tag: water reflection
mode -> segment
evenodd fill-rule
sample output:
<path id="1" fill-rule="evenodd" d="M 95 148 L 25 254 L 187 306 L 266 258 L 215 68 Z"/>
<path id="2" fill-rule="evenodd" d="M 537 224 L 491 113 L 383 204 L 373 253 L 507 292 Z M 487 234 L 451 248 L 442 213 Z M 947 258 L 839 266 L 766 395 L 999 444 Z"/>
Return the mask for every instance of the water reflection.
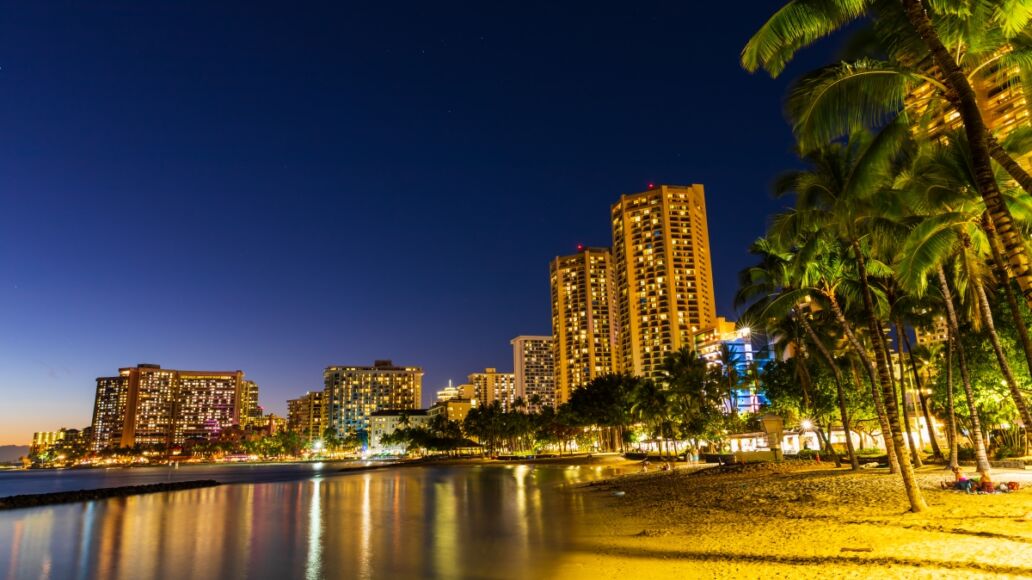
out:
<path id="1" fill-rule="evenodd" d="M 496 578 L 547 576 L 552 559 L 567 545 L 583 505 L 583 494 L 561 493 L 554 488 L 607 475 L 592 468 L 434 467 L 400 469 L 331 476 L 331 471 L 303 481 L 235 485 L 40 508 L 0 512 L 0 575 L 7 579 L 36 578 L 258 578 L 387 577 L 463 577 Z"/>

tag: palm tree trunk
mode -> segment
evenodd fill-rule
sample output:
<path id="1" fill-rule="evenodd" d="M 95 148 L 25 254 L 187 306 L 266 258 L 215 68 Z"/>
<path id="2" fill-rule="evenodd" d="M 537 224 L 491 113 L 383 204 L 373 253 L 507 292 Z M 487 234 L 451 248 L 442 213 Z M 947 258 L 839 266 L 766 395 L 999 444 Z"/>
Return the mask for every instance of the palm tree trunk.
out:
<path id="1" fill-rule="evenodd" d="M 981 428 L 981 422 L 978 414 L 966 361 L 966 354 L 964 348 L 959 339 L 959 325 L 952 300 L 952 295 L 948 285 L 944 270 L 940 264 L 938 271 L 938 277 L 944 300 L 946 306 L 947 318 L 951 331 L 951 340 L 956 348 L 959 364 L 972 426 L 970 430 L 972 440 L 975 450 L 977 469 L 984 477 L 988 477 L 990 468 Z"/>
<path id="2" fill-rule="evenodd" d="M 1008 266 L 1018 283 L 1026 302 L 1032 307 L 1032 262 L 1020 231 L 1015 226 L 1013 218 L 1003 199 L 994 175 L 987 137 L 988 130 L 981 115 L 976 95 L 965 74 L 949 51 L 943 44 L 921 0 L 901 0 L 908 20 L 929 50 L 936 65 L 943 75 L 943 80 L 948 89 L 947 96 L 962 118 L 971 153 L 973 175 L 978 189 L 1001 240 Z"/>
<path id="3" fill-rule="evenodd" d="M 979 281 L 974 281 L 975 287 L 981 305 L 983 320 L 1007 386 L 1024 425 L 1028 426 L 1032 425 L 1032 417 L 1027 403 L 1018 387 L 1018 385 L 995 328 L 994 322 L 983 284 Z"/>
<path id="4" fill-rule="evenodd" d="M 900 465 L 898 461 L 898 455 L 895 451 L 895 443 L 891 430 L 885 403 L 878 391 L 878 370 L 866 350 L 853 331 L 852 327 L 845 317 L 837 300 L 832 293 L 826 291 L 825 296 L 829 299 L 834 315 L 842 328 L 850 344 L 864 365 L 869 377 L 872 397 L 878 417 L 889 464 L 890 473 L 899 473 Z"/>
<path id="5" fill-rule="evenodd" d="M 987 139 L 990 155 L 1022 188 L 1027 193 L 1032 194 L 1032 176 L 1021 167 L 1017 162 L 999 143 L 993 135 L 989 132 Z"/>
<path id="6" fill-rule="evenodd" d="M 848 414 L 841 373 L 831 353 L 820 339 L 804 315 L 800 313 L 798 317 L 803 327 L 831 370 L 835 381 L 838 405 L 846 442 L 847 451 L 852 469 L 858 471 L 859 465 L 851 435 L 850 419 Z"/>
<path id="7" fill-rule="evenodd" d="M 923 466 L 923 462 L 920 456 L 921 448 L 915 440 L 913 429 L 914 421 L 907 404 L 907 396 L 905 363 L 903 353 L 902 336 L 903 330 L 900 324 L 896 321 L 895 326 L 897 337 L 897 354 L 899 361 L 899 367 L 900 379 L 899 383 L 902 407 L 907 436 L 910 446 L 913 463 L 918 468 Z"/>
<path id="8" fill-rule="evenodd" d="M 934 458 L 940 461 L 945 459 L 939 446 L 936 436 L 935 430 L 930 411 L 927 397 L 924 392 L 924 386 L 920 378 L 913 352 L 908 335 L 904 332 L 903 339 L 909 356 L 911 369 L 915 387 L 921 406 L 922 413 L 925 419 Z"/>
<path id="9" fill-rule="evenodd" d="M 906 494 L 913 512 L 922 512 L 928 509 L 915 477 L 913 466 L 907 453 L 901 429 L 895 391 L 889 369 L 890 361 L 886 360 L 886 350 L 875 345 L 875 356 L 878 362 L 878 373 L 895 453 L 897 457 Z M 852 246 L 860 279 L 863 302 L 869 331 L 873 340 L 877 341 L 882 335 L 867 274 L 863 252 L 858 240 L 852 240 Z"/>
<path id="10" fill-rule="evenodd" d="M 958 457 L 959 447 L 957 421 L 955 410 L 955 406 L 953 384 L 953 363 L 954 341 L 952 328 L 948 328 L 948 334 L 946 358 L 946 384 L 947 406 L 947 436 L 950 449 L 950 455 L 949 466 L 951 469 L 959 467 L 959 461 Z"/>

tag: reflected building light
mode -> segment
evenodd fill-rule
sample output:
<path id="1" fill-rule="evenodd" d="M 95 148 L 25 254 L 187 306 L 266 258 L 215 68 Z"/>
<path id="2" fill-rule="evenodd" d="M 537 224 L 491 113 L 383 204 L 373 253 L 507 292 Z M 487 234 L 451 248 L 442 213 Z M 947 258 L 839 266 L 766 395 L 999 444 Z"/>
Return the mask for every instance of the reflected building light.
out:
<path id="1" fill-rule="evenodd" d="M 321 501 L 321 479 L 315 477 L 312 481 L 312 496 L 310 501 L 308 529 L 308 546 L 306 566 L 306 580 L 316 580 L 322 577 L 322 524 Z"/>

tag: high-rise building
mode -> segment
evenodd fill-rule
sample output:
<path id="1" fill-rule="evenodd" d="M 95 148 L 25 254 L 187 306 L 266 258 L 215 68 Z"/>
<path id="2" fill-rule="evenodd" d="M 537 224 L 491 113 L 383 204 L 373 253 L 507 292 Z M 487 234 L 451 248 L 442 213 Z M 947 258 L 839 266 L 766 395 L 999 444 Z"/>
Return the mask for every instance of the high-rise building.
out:
<path id="1" fill-rule="evenodd" d="M 120 375 L 116 377 L 107 377 L 97 378 L 97 383 L 92 423 L 93 431 L 92 451 L 99 451 L 106 448 L 120 446 L 122 441 L 122 434 L 125 426 L 128 396 L 128 375 Z"/>
<path id="2" fill-rule="evenodd" d="M 246 379 L 243 386 L 241 402 L 240 424 L 245 427 L 260 424 L 263 416 L 263 410 L 259 403 L 259 389 L 257 383 Z"/>
<path id="3" fill-rule="evenodd" d="M 515 391 L 517 396 L 526 401 L 530 410 L 535 411 L 541 407 L 555 407 L 556 399 L 553 338 L 549 336 L 519 336 L 510 341 L 513 347 Z"/>
<path id="4" fill-rule="evenodd" d="M 368 429 L 370 416 L 374 411 L 415 409 L 419 407 L 423 372 L 420 367 L 397 367 L 389 360 L 378 360 L 371 366 L 328 366 L 324 372 L 325 395 L 327 403 L 327 426 L 335 428 L 342 435 Z"/>
<path id="5" fill-rule="evenodd" d="M 559 257 L 552 261 L 550 268 L 555 395 L 557 404 L 567 401 L 572 390 L 582 386 L 597 377 L 619 371 L 617 308 L 611 254 L 607 248 L 580 247 L 577 254 Z"/>
<path id="6" fill-rule="evenodd" d="M 162 369 L 159 365 L 141 364 L 135 367 L 120 369 L 117 377 L 98 377 L 93 420 L 93 448 L 97 450 L 112 446 L 129 447 L 133 446 L 178 445 L 191 438 L 209 438 L 223 429 L 240 424 L 245 381 L 243 371 L 189 371 Z"/>
<path id="7" fill-rule="evenodd" d="M 499 402 L 503 410 L 511 410 L 516 397 L 515 378 L 514 373 L 500 373 L 494 368 L 486 368 L 483 372 L 473 373 L 468 376 L 474 394 L 475 406 L 486 406 L 491 404 L 495 401 Z"/>
<path id="8" fill-rule="evenodd" d="M 620 362 L 622 370 L 638 376 L 655 377 L 665 357 L 671 352 L 692 344 L 694 333 L 713 326 L 716 317 L 714 291 L 703 185 L 689 186 L 661 185 L 640 193 L 623 195 L 612 207 L 613 254 L 617 300 L 619 304 Z"/>
<path id="9" fill-rule="evenodd" d="M 288 400 L 287 429 L 300 434 L 305 439 L 310 442 L 320 439 L 325 431 L 325 400 L 323 391 L 311 391 L 296 399 Z"/>

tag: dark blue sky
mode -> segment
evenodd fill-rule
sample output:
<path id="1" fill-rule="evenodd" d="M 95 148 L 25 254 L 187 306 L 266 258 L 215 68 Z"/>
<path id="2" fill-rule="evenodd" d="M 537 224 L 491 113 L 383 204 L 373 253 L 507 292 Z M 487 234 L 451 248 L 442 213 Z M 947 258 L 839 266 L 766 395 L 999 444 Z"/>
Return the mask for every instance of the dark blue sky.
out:
<path id="1" fill-rule="evenodd" d="M 747 245 L 763 231 L 766 215 L 781 206 L 767 195 L 771 178 L 792 163 L 790 134 L 780 110 L 785 81 L 744 73 L 736 62 L 743 43 L 780 2 L 388 3 L 362 7 L 337 4 L 122 2 L 8 4 L 0 31 L 0 444 L 26 441 L 33 431 L 89 424 L 95 378 L 143 361 L 179 368 L 242 369 L 261 386 L 262 405 L 281 414 L 286 399 L 321 386 L 321 369 L 330 364 L 367 364 L 377 357 L 425 367 L 424 401 L 442 384 L 489 365 L 511 370 L 511 337 L 549 332 L 548 260 L 581 244 L 610 245 L 609 206 L 621 193 L 640 191 L 650 182 L 706 185 L 719 311 L 730 316 L 736 271 L 748 264 Z M 803 72 L 823 57 L 812 52 L 789 73 Z"/>

